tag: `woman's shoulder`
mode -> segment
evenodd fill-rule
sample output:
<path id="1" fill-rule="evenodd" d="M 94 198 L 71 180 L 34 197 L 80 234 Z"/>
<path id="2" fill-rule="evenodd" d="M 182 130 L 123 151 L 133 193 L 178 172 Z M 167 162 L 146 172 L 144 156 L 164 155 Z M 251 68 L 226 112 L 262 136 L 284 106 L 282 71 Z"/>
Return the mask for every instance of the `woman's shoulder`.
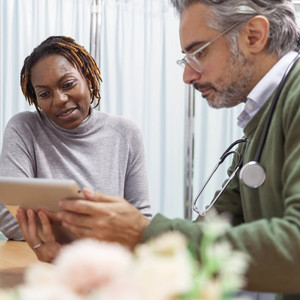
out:
<path id="1" fill-rule="evenodd" d="M 122 134 L 127 135 L 131 133 L 135 133 L 139 131 L 138 127 L 134 121 L 128 118 L 123 116 L 110 114 L 105 112 L 97 112 L 98 116 L 103 120 L 105 120 L 105 125 L 108 126 Z"/>
<path id="2" fill-rule="evenodd" d="M 33 126 L 38 125 L 36 124 L 40 122 L 40 117 L 37 112 L 28 111 L 25 111 L 17 113 L 11 117 L 7 124 L 7 127 L 22 128 L 26 127 L 27 126 Z"/>

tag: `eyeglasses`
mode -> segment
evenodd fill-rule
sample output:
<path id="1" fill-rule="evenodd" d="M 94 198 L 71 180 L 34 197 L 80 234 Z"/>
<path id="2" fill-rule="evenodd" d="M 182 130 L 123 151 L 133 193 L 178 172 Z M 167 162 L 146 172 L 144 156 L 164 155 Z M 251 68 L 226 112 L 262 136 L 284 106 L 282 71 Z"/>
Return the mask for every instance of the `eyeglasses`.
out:
<path id="1" fill-rule="evenodd" d="M 176 61 L 178 62 L 175 62 L 180 66 L 184 68 L 187 63 L 190 67 L 191 67 L 196 71 L 200 73 L 203 73 L 204 69 L 200 62 L 201 57 L 203 53 L 203 50 L 210 45 L 215 41 L 233 29 L 241 23 L 236 23 L 221 33 L 213 39 L 202 46 L 193 52 L 189 54 L 186 54 L 184 58 Z"/>
<path id="2" fill-rule="evenodd" d="M 235 145 L 248 142 L 248 138 L 241 138 L 243 139 L 239 139 L 230 145 L 222 155 L 219 160 L 219 161 L 206 181 L 200 190 L 194 201 L 193 206 L 193 210 L 201 216 L 204 216 L 207 212 L 215 203 L 219 198 L 224 191 L 235 176 L 239 169 L 242 167 L 243 163 L 243 158 L 240 153 L 232 149 Z M 233 171 L 231 175 L 222 188 L 212 201 L 206 206 L 204 210 L 200 211 L 197 206 L 197 202 L 200 196 L 210 180 L 218 168 L 224 161 L 226 158 L 230 156 L 231 155 L 235 155 L 236 157 L 236 163 Z"/>

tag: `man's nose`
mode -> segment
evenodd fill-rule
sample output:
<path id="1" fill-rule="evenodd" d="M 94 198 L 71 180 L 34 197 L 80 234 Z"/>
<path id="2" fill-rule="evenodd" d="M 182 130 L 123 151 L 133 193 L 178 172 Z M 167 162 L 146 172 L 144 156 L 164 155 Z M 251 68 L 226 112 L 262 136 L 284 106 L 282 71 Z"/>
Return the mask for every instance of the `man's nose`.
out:
<path id="1" fill-rule="evenodd" d="M 201 78 L 201 73 L 195 70 L 187 63 L 186 62 L 184 69 L 183 77 L 183 81 L 187 84 L 192 84 L 197 81 Z"/>
<path id="2" fill-rule="evenodd" d="M 67 94 L 61 91 L 56 91 L 53 95 L 53 104 L 57 106 L 61 106 L 65 104 L 68 100 L 68 98 Z"/>

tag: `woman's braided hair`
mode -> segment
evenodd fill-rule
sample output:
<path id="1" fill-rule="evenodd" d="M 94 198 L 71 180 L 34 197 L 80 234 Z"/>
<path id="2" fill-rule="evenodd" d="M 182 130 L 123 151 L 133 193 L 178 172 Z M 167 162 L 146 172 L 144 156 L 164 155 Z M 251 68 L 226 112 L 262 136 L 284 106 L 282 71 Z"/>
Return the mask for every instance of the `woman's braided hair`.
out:
<path id="1" fill-rule="evenodd" d="M 36 95 L 31 82 L 31 71 L 33 66 L 42 58 L 44 58 L 50 55 L 59 55 L 63 56 L 72 64 L 76 67 L 91 85 L 91 105 L 97 98 L 97 101 L 94 107 L 98 106 L 101 98 L 99 88 L 102 81 L 100 71 L 95 60 L 84 47 L 76 43 L 75 40 L 69 37 L 61 36 L 50 36 L 37 47 L 33 51 L 25 60 L 20 75 L 20 83 L 23 94 L 30 105 L 34 104 L 39 113 L 39 110 Z"/>

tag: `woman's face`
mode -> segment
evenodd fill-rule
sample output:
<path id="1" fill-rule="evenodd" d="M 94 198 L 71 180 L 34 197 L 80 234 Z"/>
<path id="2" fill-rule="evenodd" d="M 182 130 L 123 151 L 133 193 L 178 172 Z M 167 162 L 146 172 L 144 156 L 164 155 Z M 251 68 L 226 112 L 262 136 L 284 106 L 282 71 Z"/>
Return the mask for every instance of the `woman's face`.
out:
<path id="1" fill-rule="evenodd" d="M 73 129 L 80 125 L 84 119 L 88 116 L 90 103 L 90 89 L 87 81 L 74 65 L 69 62 L 66 58 L 60 55 L 51 55 L 37 61 L 37 63 L 31 68 L 31 82 L 36 95 L 38 105 L 50 119 L 58 125 L 66 129 Z"/>

